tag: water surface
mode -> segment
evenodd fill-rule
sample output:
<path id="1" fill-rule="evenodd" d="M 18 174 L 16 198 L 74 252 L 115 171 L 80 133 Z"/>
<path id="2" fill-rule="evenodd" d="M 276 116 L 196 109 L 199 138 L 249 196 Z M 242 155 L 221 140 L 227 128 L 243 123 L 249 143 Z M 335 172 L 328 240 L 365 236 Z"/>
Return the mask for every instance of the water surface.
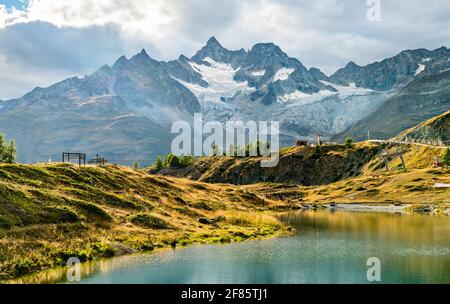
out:
<path id="1" fill-rule="evenodd" d="M 371 212 L 331 211 L 319 211 L 297 212 L 281 216 L 287 222 L 297 230 L 293 235 L 269 239 L 222 245 L 199 245 L 173 250 L 165 250 L 146 255 L 127 256 L 83 265 L 83 277 L 80 283 L 160 283 L 164 284 L 183 283 L 331 283 L 367 283 L 367 260 L 372 257 L 378 257 L 381 262 L 382 283 L 450 283 L 450 217 Z M 39 281 L 57 281 L 66 277 L 65 271 L 54 271 L 39 274 Z"/>

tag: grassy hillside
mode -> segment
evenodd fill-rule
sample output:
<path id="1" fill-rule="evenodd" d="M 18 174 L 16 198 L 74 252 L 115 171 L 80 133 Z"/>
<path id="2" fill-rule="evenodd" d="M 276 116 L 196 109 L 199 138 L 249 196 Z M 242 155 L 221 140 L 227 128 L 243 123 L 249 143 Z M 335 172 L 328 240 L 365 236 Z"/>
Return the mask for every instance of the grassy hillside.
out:
<path id="1" fill-rule="evenodd" d="M 408 170 L 402 168 L 401 161 L 398 157 L 390 158 L 389 165 L 391 170 L 386 172 L 383 158 L 378 155 L 362 167 L 360 175 L 324 185 L 314 186 L 290 185 L 283 185 L 271 183 L 264 183 L 246 186 L 248 191 L 275 198 L 296 197 L 296 201 L 308 204 L 349 203 L 380 204 L 390 204 L 397 203 L 417 205 L 434 205 L 439 210 L 448 214 L 450 210 L 450 189 L 433 189 L 434 183 L 445 183 L 450 184 L 450 168 L 432 168 L 434 157 L 442 155 L 444 149 L 413 145 L 403 147 L 405 152 L 404 159 Z M 391 155 L 398 150 L 398 145 L 383 145 Z"/>
<path id="2" fill-rule="evenodd" d="M 69 257 L 78 256 L 82 261 L 138 251 L 148 251 L 154 248 L 175 245 L 184 245 L 194 242 L 226 242 L 270 235 L 283 229 L 282 225 L 272 216 L 261 211 L 280 210 L 292 207 L 287 202 L 265 199 L 239 187 L 227 185 L 210 185 L 183 179 L 152 176 L 140 171 L 116 166 L 79 168 L 71 165 L 56 164 L 52 165 L 0 165 L 0 279 L 11 278 L 49 267 L 63 265 Z"/>
<path id="3" fill-rule="evenodd" d="M 367 142 L 355 143 L 352 148 L 348 148 L 343 145 L 334 145 L 318 147 L 296 147 L 286 148 L 281 151 L 278 167 L 272 168 L 261 168 L 260 164 L 261 158 L 206 157 L 196 160 L 191 166 L 181 169 L 164 169 L 156 173 L 161 175 L 176 176 L 211 183 L 252 184 L 262 182 L 293 184 L 299 184 L 305 186 L 313 186 L 326 185 L 343 180 L 367 174 L 378 173 L 385 171 L 385 164 L 383 154 L 385 150 L 391 155 L 395 155 L 399 149 L 405 152 L 405 157 L 408 169 L 420 169 L 432 167 L 435 157 L 442 156 L 444 149 L 437 147 L 428 147 L 412 144 L 401 145 L 389 143 Z M 400 159 L 396 157 L 390 167 L 396 170 L 400 165 Z"/>
<path id="4" fill-rule="evenodd" d="M 271 199 L 290 200 L 296 203 L 310 204 L 335 202 L 342 203 L 361 203 L 390 204 L 400 202 L 406 204 L 438 204 L 442 210 L 446 210 L 450 202 L 450 189 L 433 189 L 434 183 L 450 183 L 450 168 L 433 168 L 434 157 L 441 156 L 445 149 L 412 144 L 404 145 L 381 143 L 368 143 L 364 142 L 356 144 L 350 149 L 340 146 L 327 146 L 322 148 L 319 156 L 316 148 L 308 147 L 296 147 L 284 150 L 280 159 L 279 168 L 273 168 L 270 174 L 282 174 L 277 176 L 285 182 L 273 181 L 262 182 L 259 177 L 251 172 L 262 170 L 257 159 L 206 158 L 201 159 L 190 168 L 181 170 L 164 170 L 164 174 L 180 174 L 193 179 L 212 181 L 216 178 L 223 182 L 227 177 L 229 182 L 240 181 L 240 175 L 245 176 L 249 185 L 242 187 L 249 191 Z M 404 152 L 403 157 L 408 170 L 403 169 L 400 158 L 395 156 L 400 148 Z M 385 170 L 384 150 L 390 155 L 389 160 L 390 172 Z M 257 176 L 253 183 L 248 180 L 253 176 Z M 262 177 L 267 176 L 262 173 Z"/>
<path id="5" fill-rule="evenodd" d="M 403 170 L 400 160 L 394 157 L 389 160 L 391 171 L 385 172 L 383 151 L 393 154 L 400 148 L 397 144 L 359 143 L 350 148 L 341 146 L 309 147 L 293 147 L 282 151 L 279 168 L 261 169 L 259 158 L 201 158 L 190 167 L 184 169 L 160 172 L 166 174 L 177 174 L 191 179 L 152 175 L 140 170 L 115 166 L 82 168 L 65 164 L 29 165 L 0 165 L 0 279 L 12 278 L 50 267 L 61 265 L 70 257 L 79 257 L 82 261 L 197 242 L 204 243 L 237 241 L 272 235 L 286 228 L 272 214 L 279 211 L 302 208 L 302 204 L 351 203 L 375 203 L 436 204 L 445 212 L 450 205 L 449 189 L 433 190 L 434 183 L 450 183 L 450 169 L 432 169 L 433 158 L 442 154 L 443 149 L 414 145 L 402 145 L 407 170 Z"/>
<path id="6" fill-rule="evenodd" d="M 401 141 L 408 140 L 412 140 L 420 142 L 437 142 L 441 144 L 450 143 L 450 110 L 443 114 L 435 117 L 417 126 L 407 130 L 398 135 L 395 139 Z"/>

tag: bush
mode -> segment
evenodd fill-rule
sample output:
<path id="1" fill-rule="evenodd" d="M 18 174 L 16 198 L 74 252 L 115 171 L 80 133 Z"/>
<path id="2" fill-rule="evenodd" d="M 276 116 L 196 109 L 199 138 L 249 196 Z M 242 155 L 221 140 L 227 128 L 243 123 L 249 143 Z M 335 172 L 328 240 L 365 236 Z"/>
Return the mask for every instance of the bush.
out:
<path id="1" fill-rule="evenodd" d="M 92 251 L 94 256 L 97 256 L 106 258 L 115 256 L 115 252 L 113 248 L 109 245 L 100 242 L 92 244 Z"/>
<path id="2" fill-rule="evenodd" d="M 157 229 L 166 229 L 170 228 L 170 226 L 167 222 L 160 218 L 159 217 L 148 214 L 138 214 L 130 218 L 130 222 L 136 225 L 144 228 Z"/>
<path id="3" fill-rule="evenodd" d="M 155 161 L 154 166 L 157 170 L 161 170 L 164 166 L 162 159 L 160 156 L 158 156 Z"/>
<path id="4" fill-rule="evenodd" d="M 180 166 L 180 159 L 175 155 L 171 153 L 171 154 L 166 155 L 165 161 L 164 162 L 164 166 L 167 167 L 172 168 L 176 168 Z"/>
<path id="5" fill-rule="evenodd" d="M 444 153 L 443 159 L 443 163 L 448 166 L 450 165 L 450 148 L 447 148 L 445 152 Z"/>
<path id="6" fill-rule="evenodd" d="M 0 163 L 11 163 L 9 164 L 15 163 L 16 159 L 16 153 L 17 153 L 16 149 L 16 145 L 14 140 L 11 140 L 9 144 L 6 144 L 3 134 L 0 131 Z"/>
<path id="7" fill-rule="evenodd" d="M 191 156 L 182 156 L 180 159 L 180 167 L 187 167 L 189 166 L 193 163 L 195 158 Z"/>
<path id="8" fill-rule="evenodd" d="M 345 141 L 345 146 L 347 149 L 351 149 L 353 146 L 353 139 L 351 138 L 347 138 Z"/>
<path id="9" fill-rule="evenodd" d="M 165 167 L 166 168 L 183 168 L 187 167 L 191 165 L 195 159 L 194 157 L 190 156 L 181 156 L 179 157 L 171 153 L 165 156 L 163 161 L 159 155 L 154 163 L 154 167 L 158 170 L 159 170 Z"/>

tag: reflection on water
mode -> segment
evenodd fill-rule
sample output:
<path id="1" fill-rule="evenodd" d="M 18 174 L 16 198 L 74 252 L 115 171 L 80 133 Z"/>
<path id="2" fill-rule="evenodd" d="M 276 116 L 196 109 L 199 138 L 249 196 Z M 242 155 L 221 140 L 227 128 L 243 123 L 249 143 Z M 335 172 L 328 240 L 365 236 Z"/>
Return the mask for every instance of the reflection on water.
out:
<path id="1" fill-rule="evenodd" d="M 265 240 L 214 246 L 199 245 L 182 249 L 158 251 L 152 254 L 121 257 L 110 260 L 84 264 L 82 268 L 82 283 L 329 283 L 367 283 L 366 274 L 368 269 L 366 265 L 367 259 L 371 257 L 378 257 L 382 264 L 382 283 L 450 283 L 450 217 L 340 211 L 309 211 L 283 215 L 282 219 L 297 229 L 295 235 Z M 66 274 L 65 270 L 51 270 L 22 280 L 22 282 L 60 282 L 65 280 Z"/>

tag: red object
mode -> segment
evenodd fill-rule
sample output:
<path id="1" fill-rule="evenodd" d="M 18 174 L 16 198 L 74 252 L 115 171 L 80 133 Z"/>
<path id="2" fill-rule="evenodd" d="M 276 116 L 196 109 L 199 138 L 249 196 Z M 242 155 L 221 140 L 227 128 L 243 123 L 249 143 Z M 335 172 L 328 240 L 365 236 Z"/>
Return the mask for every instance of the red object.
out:
<path id="1" fill-rule="evenodd" d="M 440 168 L 445 166 L 444 165 L 442 162 L 441 162 L 434 162 L 434 167 Z"/>

